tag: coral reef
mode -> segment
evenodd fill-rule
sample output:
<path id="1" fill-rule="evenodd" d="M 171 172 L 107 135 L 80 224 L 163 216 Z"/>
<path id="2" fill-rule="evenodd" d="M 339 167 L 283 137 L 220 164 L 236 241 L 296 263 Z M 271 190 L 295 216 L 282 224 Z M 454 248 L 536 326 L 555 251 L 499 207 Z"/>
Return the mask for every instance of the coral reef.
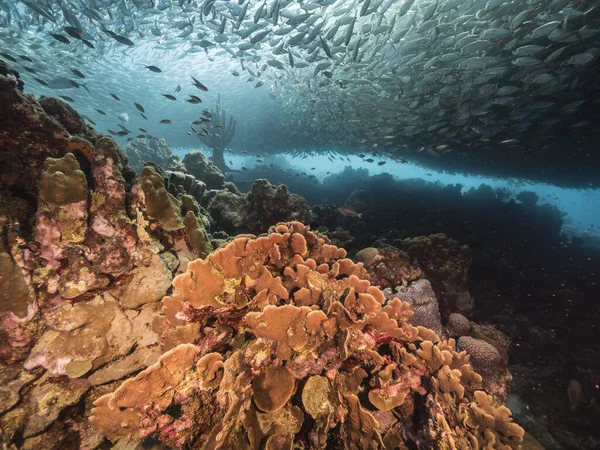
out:
<path id="1" fill-rule="evenodd" d="M 430 281 L 439 300 L 442 317 L 447 318 L 450 313 L 459 313 L 467 316 L 471 313 L 474 303 L 468 289 L 468 270 L 472 260 L 472 253 L 468 246 L 459 244 L 442 233 L 403 240 L 403 247 L 411 259 L 417 260 L 424 277 Z"/>
<path id="2" fill-rule="evenodd" d="M 147 138 L 138 138 L 133 141 L 124 147 L 123 151 L 128 158 L 129 164 L 139 174 L 147 162 L 152 162 L 158 165 L 164 170 L 183 170 L 183 165 L 177 156 L 173 155 L 171 148 L 164 139 L 153 137 Z"/>
<path id="3" fill-rule="evenodd" d="M 482 380 L 470 367 L 468 354 L 456 351 L 454 340 L 443 341 L 431 330 L 408 323 L 412 313 L 408 304 L 397 299 L 387 300 L 381 290 L 371 285 L 363 265 L 345 258 L 346 253 L 300 223 L 295 222 L 273 226 L 265 237 L 241 236 L 205 258 L 190 262 L 186 272 L 173 279 L 174 293 L 163 299 L 162 315 L 156 317 L 153 326 L 165 351 L 158 362 L 95 401 L 90 422 L 110 440 L 156 438 L 172 447 L 261 449 L 266 448 L 345 448 L 350 449 L 383 448 L 519 448 L 524 431 L 511 420 L 509 409 L 495 404 L 491 396 L 471 388 Z"/>
<path id="4" fill-rule="evenodd" d="M 96 448 L 103 439 L 88 423 L 89 407 L 97 398 L 116 387 L 117 381 L 156 363 L 161 354 L 158 335 L 152 329 L 152 322 L 162 299 L 171 287 L 174 276 L 186 270 L 187 263 L 212 251 L 206 232 L 207 223 L 198 204 L 191 196 L 182 193 L 176 198 L 167 192 L 162 174 L 155 167 L 147 166 L 137 178 L 127 164 L 127 160 L 111 138 L 101 136 L 85 125 L 75 111 L 59 100 L 47 99 L 36 100 L 19 92 L 14 79 L 0 75 L 0 184 L 0 231 L 3 237 L 0 247 L 0 428 L 0 446 L 6 448 Z"/>
<path id="5" fill-rule="evenodd" d="M 217 227 L 231 234 L 246 233 L 260 234 L 266 232 L 272 223 L 283 221 L 300 221 L 307 224 L 310 219 L 310 210 L 305 200 L 301 197 L 288 191 L 286 185 L 273 186 L 266 180 L 256 180 L 253 184 L 250 192 L 246 196 L 227 190 L 215 192 L 208 205 L 207 209 Z"/>
<path id="6" fill-rule="evenodd" d="M 185 154 L 183 161 L 186 170 L 197 179 L 205 183 L 208 189 L 224 189 L 225 177 L 219 168 L 204 155 L 204 153 L 197 151 Z"/>
<path id="7" fill-rule="evenodd" d="M 397 286 L 394 292 L 389 288 L 384 289 L 384 294 L 390 299 L 395 297 L 409 304 L 414 314 L 408 321 L 415 326 L 420 325 L 433 330 L 437 335 L 442 336 L 442 326 L 438 303 L 434 292 L 428 280 L 421 279 L 412 283 L 408 286 Z"/>
<path id="8" fill-rule="evenodd" d="M 200 204 L 207 189 L 207 187 L 205 183 L 197 179 L 190 174 L 178 171 L 167 171 L 164 172 L 169 184 L 168 190 L 171 194 L 176 195 L 180 193 L 186 193 L 191 196 Z"/>
<path id="9" fill-rule="evenodd" d="M 55 99 L 51 100 L 37 101 L 30 96 L 25 96 L 17 88 L 17 79 L 13 76 L 0 75 L 0 121 L 1 125 L 0 136 L 0 227 L 12 221 L 18 222 L 22 227 L 31 228 L 36 209 L 36 201 L 45 160 L 47 157 L 59 158 L 70 152 L 74 154 L 82 166 L 89 167 L 94 158 L 93 145 L 100 136 L 91 129 L 84 125 L 80 116 L 63 101 Z M 70 134 L 67 128 L 79 134 Z"/>
<path id="10" fill-rule="evenodd" d="M 380 248 L 368 247 L 358 252 L 356 256 L 357 261 L 362 261 L 370 275 L 372 283 L 381 288 L 394 288 L 398 286 L 406 286 L 411 282 L 421 276 L 421 271 L 416 265 L 412 263 L 408 254 L 392 246 L 387 245 Z"/>
<path id="11" fill-rule="evenodd" d="M 298 221 L 307 224 L 310 220 L 310 210 L 305 200 L 297 194 L 290 193 L 285 185 L 273 186 L 268 181 L 263 179 L 254 181 L 251 190 L 246 197 L 249 204 L 248 215 L 246 219 L 246 226 L 251 233 L 258 233 L 263 232 L 270 226 L 281 221 Z"/>

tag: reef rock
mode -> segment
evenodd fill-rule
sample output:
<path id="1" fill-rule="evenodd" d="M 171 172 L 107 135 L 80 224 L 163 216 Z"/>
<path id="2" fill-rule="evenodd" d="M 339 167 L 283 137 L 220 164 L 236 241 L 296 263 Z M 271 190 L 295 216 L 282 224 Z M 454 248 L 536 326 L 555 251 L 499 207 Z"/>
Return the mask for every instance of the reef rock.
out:
<path id="1" fill-rule="evenodd" d="M 123 151 L 127 156 L 131 167 L 137 172 L 140 173 L 147 162 L 152 162 L 158 165 L 164 170 L 181 170 L 183 165 L 177 156 L 173 155 L 171 148 L 164 139 L 152 137 L 153 138 L 139 138 L 124 147 Z"/>
<path id="2" fill-rule="evenodd" d="M 180 193 L 185 193 L 191 196 L 200 204 L 207 189 L 207 187 L 205 183 L 197 179 L 192 175 L 179 171 L 169 171 L 165 171 L 165 175 L 169 185 L 168 189 L 171 194 L 176 195 Z"/>
<path id="3" fill-rule="evenodd" d="M 274 186 L 269 183 L 268 180 L 260 179 L 254 182 L 250 191 L 246 197 L 249 205 L 248 212 L 245 222 L 245 225 L 250 232 L 257 234 L 264 232 L 271 224 L 283 221 L 298 221 L 304 223 L 309 223 L 311 215 L 309 206 L 305 200 L 300 196 L 296 194 L 290 193 L 285 185 Z"/>
<path id="4" fill-rule="evenodd" d="M 231 234 L 244 233 L 246 232 L 256 234 L 264 233 L 269 228 L 269 224 L 281 221 L 297 220 L 307 224 L 310 218 L 310 210 L 306 201 L 300 196 L 289 192 L 285 185 L 273 186 L 265 179 L 255 180 L 250 192 L 245 196 L 236 193 L 229 189 L 213 193 L 207 208 L 217 227 Z"/>
<path id="5" fill-rule="evenodd" d="M 432 329 L 436 334 L 441 336 L 442 332 L 442 326 L 438 303 L 434 292 L 429 281 L 424 279 L 420 279 L 412 283 L 408 286 L 398 286 L 392 295 L 409 304 L 414 314 L 408 321 L 415 326 L 420 325 Z"/>
<path id="6" fill-rule="evenodd" d="M 440 310 L 443 318 L 447 318 L 452 313 L 459 313 L 468 317 L 473 308 L 474 302 L 468 290 L 468 272 L 472 259 L 471 251 L 468 246 L 460 244 L 441 233 L 428 236 L 424 236 L 403 240 L 403 247 L 412 260 L 416 260 L 423 273 L 423 277 L 430 281 L 440 304 Z"/>
<path id="7" fill-rule="evenodd" d="M 0 447 L 44 448 L 49 441 L 57 448 L 97 447 L 101 438 L 88 422 L 89 406 L 115 381 L 156 363 L 160 355 L 159 336 L 152 330 L 152 322 L 177 273 L 185 270 L 188 262 L 213 251 L 206 232 L 208 222 L 194 198 L 181 192 L 176 198 L 168 192 L 161 171 L 147 166 L 135 180 L 126 158 L 112 138 L 101 136 L 84 124 L 77 113 L 58 100 L 48 98 L 38 101 L 17 91 L 16 79 L 0 75 L 0 210 L 0 291 L 0 383 L 13 390 L 0 389 Z"/>
<path id="8" fill-rule="evenodd" d="M 234 194 L 226 190 L 222 190 L 215 193 L 207 208 L 210 215 L 219 229 L 231 234 L 235 234 L 244 227 L 248 205 L 246 197 Z"/>
<path id="9" fill-rule="evenodd" d="M 371 277 L 371 282 L 381 288 L 394 288 L 398 286 L 406 286 L 421 275 L 420 269 L 412 263 L 408 255 L 404 252 L 390 245 L 380 248 L 368 247 L 358 252 L 356 256 L 357 261 L 363 262 Z"/>
<path id="10" fill-rule="evenodd" d="M 74 110 L 60 100 L 44 100 L 43 104 L 56 116 L 47 113 L 41 103 L 29 96 L 25 96 L 17 88 L 16 78 L 12 76 L 0 75 L 0 125 L 2 132 L 0 136 L 0 227 L 12 221 L 17 221 L 23 226 L 32 226 L 31 221 L 34 217 L 37 206 L 35 200 L 38 194 L 40 181 L 46 157 L 58 158 L 72 152 L 82 166 L 88 167 L 93 159 L 93 141 L 97 136 L 90 132 L 86 126 L 82 126 L 83 120 Z M 81 135 L 71 135 L 67 128 L 79 133 Z"/>
<path id="11" fill-rule="evenodd" d="M 197 151 L 189 153 L 184 156 L 183 163 L 187 171 L 199 180 L 206 184 L 208 189 L 220 189 L 224 188 L 225 181 L 225 177 L 218 167 L 201 152 Z"/>

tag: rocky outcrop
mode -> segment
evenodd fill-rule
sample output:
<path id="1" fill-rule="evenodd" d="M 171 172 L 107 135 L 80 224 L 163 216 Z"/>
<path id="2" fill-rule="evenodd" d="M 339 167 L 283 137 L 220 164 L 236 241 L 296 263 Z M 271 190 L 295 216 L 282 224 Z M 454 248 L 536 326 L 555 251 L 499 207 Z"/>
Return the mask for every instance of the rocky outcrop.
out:
<path id="1" fill-rule="evenodd" d="M 150 138 L 139 138 L 125 146 L 123 150 L 128 157 L 130 166 L 137 172 L 140 173 L 147 162 L 152 162 L 156 164 L 164 170 L 183 170 L 183 165 L 177 156 L 173 155 L 170 147 L 164 139 L 152 137 Z"/>
<path id="2" fill-rule="evenodd" d="M 272 223 L 294 220 L 299 222 L 308 223 L 310 219 L 310 210 L 306 201 L 297 194 L 290 193 L 285 185 L 273 186 L 266 180 L 262 179 L 255 181 L 250 192 L 245 196 L 232 189 L 227 189 L 213 193 L 207 208 L 217 227 L 233 234 L 248 232 L 255 234 L 264 233 Z"/>
<path id="3" fill-rule="evenodd" d="M 207 189 L 207 187 L 205 183 L 195 178 L 193 175 L 179 171 L 167 171 L 165 173 L 169 186 L 169 192 L 175 195 L 185 192 L 187 194 L 191 196 L 200 204 Z"/>
<path id="4" fill-rule="evenodd" d="M 197 151 L 186 154 L 183 160 L 183 163 L 187 171 L 199 180 L 205 183 L 208 189 L 223 189 L 225 182 L 225 177 L 218 167 L 205 156 L 202 152 Z"/>
<path id="5" fill-rule="evenodd" d="M 112 383 L 157 362 L 159 336 L 152 329 L 153 318 L 160 308 L 159 302 L 168 292 L 176 275 L 185 270 L 189 261 L 213 251 L 206 231 L 208 223 L 195 199 L 184 193 L 171 195 L 160 169 L 148 165 L 137 178 L 127 164 L 127 159 L 112 138 L 100 135 L 86 125 L 78 114 L 60 100 L 48 98 L 38 100 L 20 93 L 14 77 L 0 76 L 0 235 L 0 361 L 0 446 L 10 448 L 17 442 L 24 448 L 46 448 L 51 441 L 54 448 L 99 448 L 103 439 L 92 429 L 84 412 Z"/>

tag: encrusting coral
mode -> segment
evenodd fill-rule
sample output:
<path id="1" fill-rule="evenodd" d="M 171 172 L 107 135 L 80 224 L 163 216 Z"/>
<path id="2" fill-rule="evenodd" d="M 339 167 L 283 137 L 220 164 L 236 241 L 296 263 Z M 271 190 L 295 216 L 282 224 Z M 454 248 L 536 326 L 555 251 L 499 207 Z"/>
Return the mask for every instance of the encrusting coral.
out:
<path id="1" fill-rule="evenodd" d="M 142 439 L 151 435 L 173 447 L 216 449 L 283 449 L 302 448 L 391 449 L 424 448 L 453 449 L 482 448 L 517 449 L 522 441 L 523 430 L 511 420 L 509 409 L 495 405 L 490 395 L 473 389 L 482 379 L 472 370 L 466 352 L 457 352 L 454 340 L 442 341 L 432 330 L 407 323 L 413 313 L 408 304 L 397 299 L 387 300 L 380 289 L 371 285 L 363 265 L 345 258 L 345 251 L 329 244 L 325 238 L 296 221 L 271 227 L 267 236 L 241 235 L 205 258 L 188 263 L 187 271 L 173 279 L 174 293 L 163 299 L 162 314 L 155 317 L 154 326 L 165 352 L 158 362 L 95 401 L 90 422 L 109 439 Z"/>
<path id="2" fill-rule="evenodd" d="M 0 229 L 2 236 L 0 247 L 0 448 L 99 448 L 104 440 L 87 420 L 93 401 L 114 389 L 126 378 L 156 363 L 162 353 L 158 335 L 152 329 L 153 316 L 160 310 L 160 302 L 171 288 L 173 277 L 186 269 L 187 263 L 212 251 L 206 232 L 208 221 L 194 198 L 181 193 L 176 198 L 169 194 L 161 171 L 151 168 L 138 176 L 128 167 L 126 158 L 112 138 L 102 136 L 84 123 L 82 117 L 60 100 L 46 98 L 38 101 L 31 95 L 24 96 L 17 88 L 16 80 L 0 74 Z M 166 200 L 169 211 L 160 210 Z"/>

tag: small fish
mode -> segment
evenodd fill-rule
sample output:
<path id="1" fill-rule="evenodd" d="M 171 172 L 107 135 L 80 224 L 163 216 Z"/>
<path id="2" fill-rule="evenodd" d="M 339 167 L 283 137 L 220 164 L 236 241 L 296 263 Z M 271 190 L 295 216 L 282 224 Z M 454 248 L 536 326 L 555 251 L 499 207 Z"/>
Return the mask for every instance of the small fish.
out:
<path id="1" fill-rule="evenodd" d="M 195 87 L 203 91 L 208 91 L 208 88 L 199 81 L 192 76 L 191 77 L 193 80 Z"/>
<path id="2" fill-rule="evenodd" d="M 178 85 L 174 91 L 173 90 L 173 94 L 176 93 L 177 93 L 181 91 L 181 85 Z"/>
<path id="3" fill-rule="evenodd" d="M 125 136 L 130 133 L 126 131 L 120 131 L 116 133 L 116 135 L 121 137 Z"/>
<path id="4" fill-rule="evenodd" d="M 347 217 L 356 217 L 361 218 L 363 213 L 359 213 L 354 209 L 350 207 L 343 206 L 336 209 L 342 214 Z"/>
<path id="5" fill-rule="evenodd" d="M 198 97 L 190 94 L 190 98 L 185 101 L 192 104 L 197 104 L 202 102 L 202 100 Z"/>
<path id="6" fill-rule="evenodd" d="M 85 77 L 85 75 L 83 73 L 76 69 L 72 69 L 71 67 L 71 71 L 78 77 L 84 79 Z"/>
<path id="7" fill-rule="evenodd" d="M 143 128 L 138 128 L 138 130 L 142 131 L 144 133 L 148 133 L 148 130 L 147 130 Z"/>
<path id="8" fill-rule="evenodd" d="M 176 99 L 176 97 L 170 94 L 162 94 L 164 97 L 170 100 L 175 101 Z"/>
<path id="9" fill-rule="evenodd" d="M 214 128 L 219 129 L 223 129 L 225 128 L 221 125 L 214 125 Z"/>
<path id="10" fill-rule="evenodd" d="M 75 100 L 71 97 L 64 95 L 60 95 L 60 99 L 61 98 L 66 101 L 70 102 L 74 102 Z"/>
<path id="11" fill-rule="evenodd" d="M 135 107 L 137 108 L 139 112 L 144 113 L 145 111 L 142 105 L 136 102 L 134 102 Z"/>
<path id="12" fill-rule="evenodd" d="M 72 37 L 79 40 L 83 39 L 78 29 L 74 27 L 68 26 L 67 26 L 63 28 L 64 31 Z"/>
<path id="13" fill-rule="evenodd" d="M 116 95 L 112 93 L 110 93 L 111 97 L 116 100 L 119 101 L 120 101 L 120 98 Z"/>
<path id="14" fill-rule="evenodd" d="M 374 162 L 375 161 L 371 158 L 367 158 L 369 159 L 365 159 L 364 161 L 370 163 Z"/>
<path id="15" fill-rule="evenodd" d="M 95 109 L 98 113 L 105 116 L 107 115 L 106 112 L 102 111 L 104 110 L 99 109 Z"/>
<path id="16" fill-rule="evenodd" d="M 149 120 L 148 119 L 144 114 L 140 112 L 139 115 L 140 113 L 140 117 L 141 115 L 145 120 Z"/>
<path id="17" fill-rule="evenodd" d="M 242 166 L 242 170 L 247 171 L 248 169 L 247 168 Z"/>
<path id="18" fill-rule="evenodd" d="M 381 161 L 377 163 L 379 166 L 382 166 L 386 164 L 386 161 Z"/>
<path id="19" fill-rule="evenodd" d="M 6 59 L 12 62 L 17 62 L 17 59 L 15 58 L 9 54 L 2 52 L 0 52 L 0 55 L 4 57 Z"/>
<path id="20" fill-rule="evenodd" d="M 117 35 L 111 36 L 120 43 L 129 46 L 133 46 L 134 44 L 135 43 L 126 37 Z"/>
<path id="21" fill-rule="evenodd" d="M 58 41 L 62 43 L 69 44 L 72 42 L 66 37 L 60 34 L 56 33 L 50 33 L 51 36 Z"/>
<path id="22" fill-rule="evenodd" d="M 18 55 L 19 57 L 25 61 L 30 62 L 34 62 L 33 59 L 32 59 L 26 55 Z"/>
<path id="23" fill-rule="evenodd" d="M 23 66 L 23 70 L 24 69 L 30 73 L 35 74 L 37 73 L 34 69 L 29 67 Z"/>
<path id="24" fill-rule="evenodd" d="M 162 124 L 171 124 L 172 122 L 172 121 L 168 119 L 164 119 L 159 122 Z"/>
<path id="25" fill-rule="evenodd" d="M 156 66 L 152 65 L 144 65 L 144 67 L 151 71 L 155 73 L 161 73 L 162 71 L 161 69 Z"/>

